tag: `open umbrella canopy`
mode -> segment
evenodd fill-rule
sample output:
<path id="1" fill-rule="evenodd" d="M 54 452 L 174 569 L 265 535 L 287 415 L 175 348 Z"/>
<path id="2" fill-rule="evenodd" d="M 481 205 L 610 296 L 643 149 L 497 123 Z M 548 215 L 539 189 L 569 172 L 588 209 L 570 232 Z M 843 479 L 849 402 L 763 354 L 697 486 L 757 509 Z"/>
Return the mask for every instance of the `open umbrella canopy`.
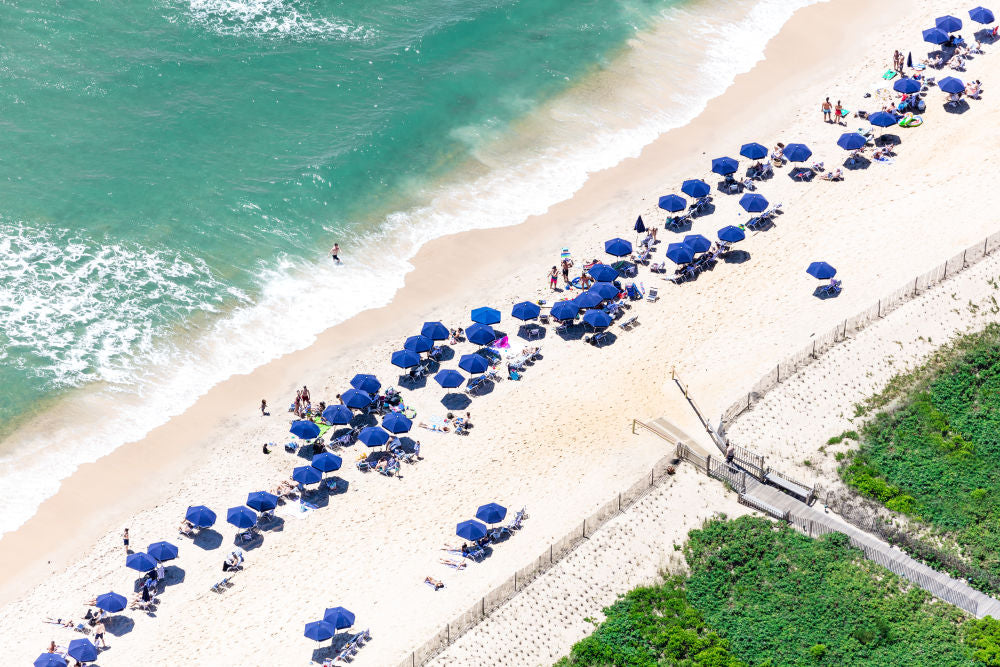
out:
<path id="1" fill-rule="evenodd" d="M 834 267 L 827 263 L 821 261 L 819 262 L 814 262 L 809 265 L 806 272 L 810 275 L 821 280 L 829 279 L 835 276 L 837 271 Z"/>
<path id="2" fill-rule="evenodd" d="M 126 559 L 126 566 L 131 569 L 142 572 L 146 572 L 152 570 L 156 567 L 157 562 L 153 557 L 146 553 L 142 552 L 129 554 Z"/>
<path id="3" fill-rule="evenodd" d="M 479 507 L 476 513 L 476 518 L 488 524 L 494 524 L 502 521 L 505 517 L 507 512 L 506 508 L 496 503 L 492 502 Z"/>
<path id="4" fill-rule="evenodd" d="M 466 354 L 461 357 L 458 364 L 460 368 L 471 374 L 479 374 L 485 372 L 489 367 L 489 363 L 482 355 L 476 354 Z"/>
<path id="5" fill-rule="evenodd" d="M 551 307 L 550 314 L 552 318 L 559 320 L 571 320 L 575 318 L 579 311 L 579 306 L 572 300 L 558 302 Z"/>
<path id="6" fill-rule="evenodd" d="M 427 352 L 433 348 L 434 344 L 434 340 L 422 335 L 408 337 L 404 343 L 403 349 L 418 353 Z"/>
<path id="7" fill-rule="evenodd" d="M 366 407 L 371 404 L 373 400 L 371 395 L 363 391 L 355 389 L 350 389 L 340 396 L 343 404 L 350 408 L 360 409 Z"/>
<path id="8" fill-rule="evenodd" d="M 97 660 L 98 654 L 97 648 L 89 639 L 83 638 L 71 640 L 68 646 L 67 654 L 74 659 L 80 662 L 93 662 Z"/>
<path id="9" fill-rule="evenodd" d="M 474 541 L 481 539 L 487 534 L 487 527 L 482 523 L 476 520 L 467 520 L 457 524 L 456 531 L 457 535 L 467 540 Z"/>
<path id="10" fill-rule="evenodd" d="M 343 607 L 338 606 L 333 608 L 326 609 L 324 613 L 323 620 L 331 625 L 338 630 L 349 628 L 354 625 L 355 619 L 355 614 Z"/>
<path id="11" fill-rule="evenodd" d="M 959 79 L 955 77 L 945 77 L 938 82 L 939 89 L 950 94 L 961 93 L 965 91 L 965 84 Z"/>
<path id="12" fill-rule="evenodd" d="M 450 334 L 447 328 L 440 322 L 425 322 L 421 329 L 421 335 L 425 336 L 434 340 L 447 340 Z"/>
<path id="13" fill-rule="evenodd" d="M 956 32 L 962 29 L 963 22 L 958 18 L 950 15 L 946 15 L 935 19 L 935 26 L 941 30 L 950 33 Z"/>
<path id="14" fill-rule="evenodd" d="M 983 24 L 989 24 L 995 21 L 994 15 L 991 10 L 985 8 L 980 6 L 969 11 L 969 16 L 974 21 Z"/>
<path id="15" fill-rule="evenodd" d="M 245 506 L 238 506 L 227 509 L 227 522 L 241 529 L 248 529 L 257 524 L 257 515 L 249 508 Z"/>
<path id="16" fill-rule="evenodd" d="M 807 160 L 812 156 L 812 152 L 806 145 L 799 143 L 790 143 L 785 148 L 783 154 L 786 159 L 792 162 L 802 162 Z"/>
<path id="17" fill-rule="evenodd" d="M 66 660 L 57 654 L 51 653 L 43 653 L 38 656 L 33 663 L 33 667 L 67 667 L 67 663 Z"/>
<path id="18" fill-rule="evenodd" d="M 681 191 L 690 197 L 699 198 L 706 196 L 711 192 L 711 187 L 701 179 L 690 179 L 683 182 L 681 187 Z"/>
<path id="19" fill-rule="evenodd" d="M 277 496 L 266 491 L 250 492 L 247 498 L 246 505 L 251 508 L 259 512 L 264 512 L 273 510 L 277 507 L 278 501 Z M 315 466 L 315 460 L 319 457 L 314 457 L 313 461 Z M 319 456 L 323 456 L 321 453 Z"/>
<path id="20" fill-rule="evenodd" d="M 918 92 L 922 89 L 922 83 L 912 78 L 902 78 L 893 83 L 893 89 L 897 92 L 905 94 L 912 94 Z"/>
<path id="21" fill-rule="evenodd" d="M 469 341 L 479 345 L 488 345 L 494 341 L 497 337 L 495 330 L 489 325 L 477 323 L 468 327 L 466 331 L 466 336 Z"/>
<path id="22" fill-rule="evenodd" d="M 929 29 L 923 30 L 922 34 L 924 41 L 934 44 L 942 44 L 948 40 L 948 34 L 937 27 Z"/>
<path id="23" fill-rule="evenodd" d="M 721 157 L 712 160 L 711 165 L 712 172 L 722 175 L 727 175 L 736 172 L 738 168 L 738 161 L 730 157 Z"/>
<path id="24" fill-rule="evenodd" d="M 196 527 L 203 528 L 213 526 L 216 520 L 216 514 L 211 510 L 204 506 L 189 506 L 185 515 L 186 520 Z"/>
<path id="25" fill-rule="evenodd" d="M 109 592 L 98 596 L 95 601 L 95 606 L 100 609 L 110 613 L 118 613 L 125 609 L 128 603 L 127 597 L 113 592 Z"/>
<path id="26" fill-rule="evenodd" d="M 351 379 L 350 384 L 352 388 L 360 390 L 370 394 L 375 394 L 381 389 L 381 384 L 377 378 L 371 374 L 357 374 Z"/>
<path id="27" fill-rule="evenodd" d="M 310 465 L 324 473 L 334 472 L 340 469 L 342 464 L 342 458 L 329 452 L 322 452 L 313 456 L 311 460 Z M 247 505 L 254 507 L 248 501 Z M 277 499 L 275 497 L 275 504 Z"/>
<path id="28" fill-rule="evenodd" d="M 849 133 L 844 133 L 838 138 L 837 145 L 846 150 L 854 151 L 864 147 L 867 143 L 867 138 L 856 132 Z"/>
<path id="29" fill-rule="evenodd" d="M 147 549 L 147 553 L 155 559 L 161 562 L 171 560 L 177 558 L 179 552 L 177 546 L 165 541 L 160 541 L 148 545 Z"/>
<path id="30" fill-rule="evenodd" d="M 616 297 L 619 294 L 620 290 L 610 282 L 598 282 L 587 291 L 596 293 L 605 300 L 612 299 Z"/>
<path id="31" fill-rule="evenodd" d="M 584 312 L 583 321 L 593 327 L 598 328 L 602 328 L 610 326 L 612 322 L 612 317 L 602 310 L 596 309 L 595 309 Z"/>
<path id="32" fill-rule="evenodd" d="M 619 272 L 611 266 L 604 264 L 595 264 L 588 269 L 587 271 L 592 278 L 596 281 L 609 283 L 615 281 L 619 276 Z"/>
<path id="33" fill-rule="evenodd" d="M 322 472 L 311 466 L 302 466 L 293 468 L 292 479 L 302 485 L 308 485 L 318 483 L 322 480 L 323 476 Z"/>
<path id="34" fill-rule="evenodd" d="M 765 158 L 768 152 L 766 147 L 756 142 L 752 142 L 742 145 L 740 151 L 740 155 L 749 159 L 758 160 Z"/>
<path id="35" fill-rule="evenodd" d="M 707 252 L 711 247 L 712 243 L 709 239 L 699 234 L 692 234 L 684 237 L 683 244 L 695 253 Z"/>
<path id="36" fill-rule="evenodd" d="M 306 623 L 304 631 L 304 636 L 315 641 L 321 642 L 331 639 L 336 632 L 335 627 L 325 621 L 315 621 L 317 622 Z"/>
<path id="37" fill-rule="evenodd" d="M 573 299 L 573 302 L 581 309 L 586 309 L 593 308 L 599 304 L 604 300 L 598 293 L 590 290 L 583 292 Z"/>
<path id="38" fill-rule="evenodd" d="M 378 447 L 386 444 L 390 438 L 390 434 L 382 428 L 377 426 L 373 426 L 362 429 L 357 439 L 369 447 Z"/>
<path id="39" fill-rule="evenodd" d="M 745 232 L 738 227 L 730 225 L 718 230 L 717 234 L 719 239 L 725 242 L 732 243 L 744 240 L 745 238 Z"/>
<path id="40" fill-rule="evenodd" d="M 768 201 L 764 196 L 756 193 L 743 194 L 739 202 L 740 206 L 744 208 L 747 212 L 761 212 L 766 210 L 768 206 Z"/>
<path id="41" fill-rule="evenodd" d="M 348 424 L 353 417 L 351 410 L 346 406 L 342 404 L 334 404 L 326 407 L 322 414 L 322 418 L 328 423 L 332 425 L 341 425 Z"/>
<path id="42" fill-rule="evenodd" d="M 618 238 L 605 241 L 605 251 L 609 254 L 620 257 L 628 255 L 632 252 L 632 244 L 624 239 Z"/>
<path id="43" fill-rule="evenodd" d="M 684 264 L 693 261 L 694 255 L 694 251 L 688 246 L 683 243 L 673 243 L 668 245 L 666 252 L 666 257 L 677 264 Z"/>
<path id="44" fill-rule="evenodd" d="M 536 304 L 529 301 L 524 301 L 515 305 L 512 309 L 512 317 L 524 321 L 530 320 L 536 318 L 540 313 L 540 307 Z"/>
<path id="45" fill-rule="evenodd" d="M 659 197 L 658 207 L 669 212 L 676 212 L 684 210 L 687 208 L 687 201 L 678 195 L 672 194 Z"/>
<path id="46" fill-rule="evenodd" d="M 391 412 L 383 418 L 382 424 L 382 428 L 390 433 L 397 434 L 408 433 L 412 427 L 412 421 L 403 414 L 396 412 Z"/>
<path id="47" fill-rule="evenodd" d="M 871 125 L 879 127 L 889 127 L 895 125 L 898 121 L 898 117 L 894 114 L 880 111 L 869 115 L 868 119 Z"/>
<path id="48" fill-rule="evenodd" d="M 463 375 L 457 371 L 450 369 L 439 371 L 433 378 L 444 388 L 455 388 L 461 385 L 465 379 Z"/>
<path id="49" fill-rule="evenodd" d="M 420 358 L 418 354 L 409 350 L 403 350 L 393 352 L 391 356 L 391 363 L 396 366 L 402 368 L 409 368 L 417 366 L 420 362 Z"/>
<path id="50" fill-rule="evenodd" d="M 297 420 L 292 422 L 291 428 L 289 429 L 292 434 L 301 439 L 313 439 L 319 436 L 320 432 L 320 429 L 318 425 L 311 421 L 305 420 Z"/>
<path id="51" fill-rule="evenodd" d="M 497 323 L 501 321 L 501 312 L 495 309 L 487 307 L 480 307 L 471 311 L 471 318 L 473 322 L 489 325 Z"/>
<path id="52" fill-rule="evenodd" d="M 641 216 L 638 216 L 633 228 L 636 233 L 639 234 L 646 232 L 646 228 Z"/>

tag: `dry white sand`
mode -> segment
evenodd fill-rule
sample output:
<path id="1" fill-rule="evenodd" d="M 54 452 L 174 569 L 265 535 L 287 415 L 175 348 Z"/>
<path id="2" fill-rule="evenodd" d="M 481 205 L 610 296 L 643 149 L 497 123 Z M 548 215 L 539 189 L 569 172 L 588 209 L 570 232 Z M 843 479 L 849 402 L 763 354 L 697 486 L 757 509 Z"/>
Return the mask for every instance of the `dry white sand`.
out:
<path id="1" fill-rule="evenodd" d="M 357 657 L 357 665 L 393 664 L 647 469 L 665 453 L 662 440 L 631 434 L 631 419 L 666 415 L 692 433 L 691 414 L 668 378 L 675 365 L 704 408 L 713 415 L 788 353 L 881 295 L 997 229 L 988 214 L 1000 201 L 997 190 L 981 188 L 995 166 L 995 150 L 982 137 L 1000 122 L 1000 109 L 990 92 L 1000 70 L 1000 45 L 970 63 L 966 78 L 981 78 L 987 95 L 962 116 L 942 112 L 940 93 L 931 91 L 924 127 L 904 132 L 896 163 L 849 173 L 845 183 L 794 183 L 783 169 L 759 190 L 787 210 L 773 230 L 749 236 L 741 245 L 751 260 L 719 267 L 690 284 L 673 287 L 644 272 L 640 280 L 662 286 L 659 302 L 634 304 L 642 326 L 600 349 L 547 334 L 542 359 L 519 383 L 506 382 L 471 404 L 475 429 L 467 439 L 415 430 L 427 460 L 403 470 L 403 480 L 359 474 L 347 453 L 342 475 L 350 490 L 302 518 L 286 517 L 281 531 L 268 532 L 227 594 L 209 593 L 235 530 L 221 521 L 222 548 L 207 551 L 181 540 L 184 581 L 165 591 L 154 618 L 134 613 L 132 631 L 113 637 L 100 665 L 170 664 L 305 664 L 317 646 L 302 636 L 302 627 L 331 605 L 346 605 L 375 638 Z M 920 28 L 956 8 L 941 2 L 839 0 L 802 9 L 768 47 L 767 58 L 687 127 L 663 135 L 638 158 L 593 176 L 574 198 L 517 227 L 458 235 L 426 245 L 393 306 L 368 312 L 323 335 L 314 347 L 219 385 L 187 413 L 144 439 L 78 471 L 27 525 L 0 540 L 4 634 L 19 638 L 8 654 L 18 665 L 30 662 L 53 638 L 63 644 L 72 636 L 42 622 L 44 616 L 80 616 L 83 601 L 108 589 L 129 593 L 134 577 L 124 566 L 120 532 L 128 524 L 136 546 L 175 537 L 175 527 L 188 504 L 205 503 L 220 512 L 244 502 L 248 492 L 271 487 L 301 461 L 280 451 L 266 457 L 259 452 L 262 441 L 286 441 L 287 421 L 279 410 L 304 382 L 316 397 L 333 397 L 357 371 L 395 378 L 388 355 L 425 320 L 468 322 L 468 308 L 550 296 L 543 278 L 564 244 L 579 258 L 600 256 L 604 239 L 629 233 L 637 212 L 657 223 L 656 196 L 676 189 L 683 179 L 708 175 L 709 158 L 736 152 L 743 142 L 804 141 L 829 165 L 845 157 L 834 141 L 845 129 L 820 122 L 819 101 L 827 95 L 865 109 L 864 92 L 876 90 L 894 46 L 921 54 Z M 491 500 L 532 513 L 524 530 L 486 561 L 456 575 L 437 563 L 441 543 L 454 541 L 454 524 Z M 837 300 L 817 301 L 804 266 L 820 258 L 838 267 L 846 289 Z M 718 211 L 698 221 L 692 231 L 712 237 L 721 226 L 743 220 L 735 198 L 717 195 Z M 405 395 L 422 420 L 445 413 L 433 384 Z M 691 515 L 711 508 L 694 492 L 674 501 Z M 427 574 L 445 579 L 448 588 L 436 594 L 421 582 Z M 276 412 L 265 420 L 255 410 L 263 395 Z M 572 636 L 548 654 L 564 653 Z"/>

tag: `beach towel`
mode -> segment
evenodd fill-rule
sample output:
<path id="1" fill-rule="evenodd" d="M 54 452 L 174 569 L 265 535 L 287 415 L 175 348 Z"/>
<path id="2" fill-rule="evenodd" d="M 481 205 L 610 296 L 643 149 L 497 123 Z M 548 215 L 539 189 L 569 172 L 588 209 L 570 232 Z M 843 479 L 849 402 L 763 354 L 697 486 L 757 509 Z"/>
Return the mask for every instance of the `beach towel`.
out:
<path id="1" fill-rule="evenodd" d="M 890 80 L 894 78 L 897 74 L 898 73 L 894 70 L 889 69 L 882 76 L 882 78 L 886 80 Z"/>
<path id="2" fill-rule="evenodd" d="M 509 349 L 510 347 L 509 343 L 508 336 L 505 336 L 501 338 L 494 341 L 489 347 L 503 349 Z"/>

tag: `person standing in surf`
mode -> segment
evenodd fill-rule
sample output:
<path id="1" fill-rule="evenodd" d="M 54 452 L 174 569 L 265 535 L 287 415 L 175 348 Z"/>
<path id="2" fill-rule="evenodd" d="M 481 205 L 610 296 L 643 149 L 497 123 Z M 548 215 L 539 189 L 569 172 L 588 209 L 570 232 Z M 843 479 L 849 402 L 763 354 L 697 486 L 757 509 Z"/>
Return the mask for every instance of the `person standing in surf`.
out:
<path id="1" fill-rule="evenodd" d="M 338 243 L 335 243 L 333 247 L 330 252 L 331 258 L 338 264 L 342 263 L 339 257 L 340 248 Z"/>

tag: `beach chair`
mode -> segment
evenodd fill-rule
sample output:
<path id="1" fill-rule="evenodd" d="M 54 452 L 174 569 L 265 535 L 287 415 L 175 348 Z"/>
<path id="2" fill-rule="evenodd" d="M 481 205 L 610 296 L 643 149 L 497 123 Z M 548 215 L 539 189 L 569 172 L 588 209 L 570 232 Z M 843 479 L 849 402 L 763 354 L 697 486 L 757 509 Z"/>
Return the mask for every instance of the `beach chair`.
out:
<path id="1" fill-rule="evenodd" d="M 484 385 L 486 381 L 483 375 L 475 378 L 471 378 L 466 384 L 465 393 L 470 396 L 474 396 Z"/>
<path id="2" fill-rule="evenodd" d="M 842 281 L 834 279 L 831 279 L 830 283 L 821 287 L 819 291 L 819 294 L 830 297 L 838 295 L 842 289 Z"/>
<path id="3" fill-rule="evenodd" d="M 628 330 L 636 324 L 639 316 L 634 316 L 629 319 L 621 323 L 620 326 L 623 330 Z"/>
<path id="4" fill-rule="evenodd" d="M 646 300 L 650 302 L 654 302 L 658 301 L 659 297 L 657 288 L 651 286 L 648 290 Z"/>
<path id="5" fill-rule="evenodd" d="M 510 532 L 518 530 L 522 527 L 523 520 L 527 517 L 526 508 L 522 506 L 522 509 L 517 512 L 511 522 L 504 527 Z"/>
<path id="6" fill-rule="evenodd" d="M 643 295 L 638 286 L 633 283 L 626 286 L 626 290 L 627 297 L 631 300 L 642 300 Z"/>
<path id="7" fill-rule="evenodd" d="M 480 562 L 486 557 L 486 553 L 484 549 L 479 546 L 474 544 L 469 548 L 468 553 L 465 554 L 465 557 L 470 559 L 476 562 Z"/>
<path id="8" fill-rule="evenodd" d="M 222 593 L 231 586 L 231 576 L 227 576 L 212 586 L 210 590 L 216 593 Z"/>
<path id="9" fill-rule="evenodd" d="M 361 472 L 366 472 L 370 471 L 373 467 L 365 458 L 364 460 L 360 460 L 356 462 L 356 468 Z"/>
<path id="10" fill-rule="evenodd" d="M 651 254 L 651 249 L 645 248 L 640 252 L 632 256 L 632 261 L 637 264 L 648 264 L 650 260 Z"/>
<path id="11" fill-rule="evenodd" d="M 531 339 L 537 338 L 541 336 L 541 329 L 537 327 L 532 328 L 528 329 L 527 334 L 528 340 L 533 340 Z"/>

